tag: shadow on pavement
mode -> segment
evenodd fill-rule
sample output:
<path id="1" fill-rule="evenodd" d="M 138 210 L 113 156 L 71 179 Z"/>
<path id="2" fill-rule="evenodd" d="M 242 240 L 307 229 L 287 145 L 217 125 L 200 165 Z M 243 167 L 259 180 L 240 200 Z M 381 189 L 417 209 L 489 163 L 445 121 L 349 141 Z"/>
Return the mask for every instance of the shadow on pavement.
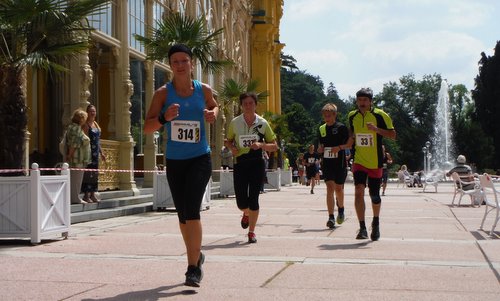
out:
<path id="1" fill-rule="evenodd" d="M 322 250 L 341 250 L 358 249 L 362 249 L 367 248 L 370 243 L 372 243 L 372 241 L 371 240 L 367 240 L 359 243 L 349 244 L 330 244 L 332 245 L 326 244 L 321 245 L 318 247 Z"/>
<path id="2" fill-rule="evenodd" d="M 82 299 L 82 301 L 111 301 L 134 300 L 143 300 L 152 301 L 175 296 L 182 295 L 193 295 L 197 294 L 197 291 L 192 289 L 180 290 L 182 291 L 167 292 L 177 287 L 185 286 L 182 284 L 176 284 L 178 285 L 166 286 L 162 286 L 154 289 L 139 291 L 135 291 L 122 294 L 113 297 L 103 298 L 96 298 L 98 299 L 88 298 Z"/>
<path id="3" fill-rule="evenodd" d="M 245 241 L 237 241 L 233 242 L 225 244 L 212 244 L 204 245 L 202 246 L 202 250 L 224 249 L 229 249 L 237 247 L 243 247 L 248 246 L 248 243 Z"/>

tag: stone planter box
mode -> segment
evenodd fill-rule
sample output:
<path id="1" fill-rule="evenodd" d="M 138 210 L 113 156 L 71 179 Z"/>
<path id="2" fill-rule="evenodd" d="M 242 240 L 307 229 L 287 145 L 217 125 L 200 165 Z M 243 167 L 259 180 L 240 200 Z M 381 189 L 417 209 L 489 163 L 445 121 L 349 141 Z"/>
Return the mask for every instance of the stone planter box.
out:
<path id="1" fill-rule="evenodd" d="M 165 170 L 159 170 L 154 174 L 153 183 L 153 189 L 154 193 L 153 198 L 153 210 L 164 209 L 170 208 L 171 209 L 175 208 L 169 185 L 167 179 Z M 211 194 L 211 189 L 212 179 L 211 177 L 206 187 L 205 193 L 203 199 L 200 210 L 206 210 L 210 208 Z"/>
<path id="2" fill-rule="evenodd" d="M 281 186 L 293 185 L 292 184 L 292 171 L 290 170 L 281 170 Z"/>
<path id="3" fill-rule="evenodd" d="M 234 189 L 233 174 L 233 170 L 221 170 L 220 175 L 220 196 L 229 196 L 235 194 Z M 268 184 L 267 182 L 264 186 L 265 189 L 274 189 L 280 191 L 281 187 L 281 172 L 278 168 L 278 170 L 268 171 L 266 173 Z"/>
<path id="4" fill-rule="evenodd" d="M 267 178 L 267 182 L 264 186 L 265 189 L 274 189 L 278 191 L 282 190 L 281 189 L 281 173 L 280 169 L 276 169 L 278 170 L 268 171 L 266 173 Z"/>
<path id="5" fill-rule="evenodd" d="M 220 175 L 220 195 L 225 197 L 235 195 L 234 188 L 233 175 L 233 171 L 231 170 L 221 170 Z"/>
<path id="6" fill-rule="evenodd" d="M 0 177 L 0 238 L 30 238 L 32 243 L 40 243 L 42 237 L 53 236 L 59 234 L 66 238 L 68 234 L 71 224 L 70 217 L 70 174 L 67 163 L 63 163 L 63 168 L 60 175 L 41 176 L 38 164 L 34 163 L 29 176 L 5 177 Z"/>

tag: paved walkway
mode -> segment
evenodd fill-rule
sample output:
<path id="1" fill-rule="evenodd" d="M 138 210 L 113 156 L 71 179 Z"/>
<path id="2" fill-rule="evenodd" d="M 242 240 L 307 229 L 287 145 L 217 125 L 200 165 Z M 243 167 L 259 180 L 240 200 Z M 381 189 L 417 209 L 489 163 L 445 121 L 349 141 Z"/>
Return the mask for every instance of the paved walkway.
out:
<path id="1" fill-rule="evenodd" d="M 0 300 L 291 300 L 496 300 L 500 300 L 500 239 L 478 229 L 485 208 L 450 207 L 453 189 L 450 183 L 439 184 L 438 193 L 423 193 L 418 188 L 397 188 L 396 184 L 390 184 L 383 200 L 381 222 L 381 239 L 377 242 L 355 240 L 358 225 L 353 206 L 353 183 L 346 184 L 346 222 L 332 231 L 326 228 L 325 184 L 321 183 L 312 196 L 306 186 L 284 187 L 280 192 L 270 191 L 261 196 L 261 214 L 257 230 L 258 244 L 246 244 L 246 231 L 240 228 L 240 216 L 233 198 L 214 200 L 210 209 L 201 213 L 204 230 L 203 249 L 207 258 L 204 266 L 205 274 L 201 288 L 194 290 L 182 285 L 186 266 L 184 249 L 175 214 L 156 212 L 77 224 L 72 226 L 69 239 L 44 240 L 41 244 L 33 246 L 27 241 L 0 241 Z M 369 225 L 371 221 L 371 209 L 367 211 Z M 486 229 L 492 227 L 489 219 Z"/>

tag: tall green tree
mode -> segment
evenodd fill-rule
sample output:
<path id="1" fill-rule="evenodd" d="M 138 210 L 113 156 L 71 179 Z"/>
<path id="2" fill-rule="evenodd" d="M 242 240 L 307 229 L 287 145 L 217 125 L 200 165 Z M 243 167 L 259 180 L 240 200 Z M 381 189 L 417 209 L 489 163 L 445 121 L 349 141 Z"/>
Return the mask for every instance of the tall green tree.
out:
<path id="1" fill-rule="evenodd" d="M 486 135 L 477 119 L 475 106 L 469 95 L 467 88 L 463 85 L 454 85 L 450 90 L 450 104 L 451 126 L 453 134 L 455 148 L 457 154 L 464 154 L 470 163 L 475 164 L 479 170 L 483 170 L 487 168 L 492 168 L 494 161 L 494 147 L 492 138 Z"/>
<path id="2" fill-rule="evenodd" d="M 314 122 L 318 124 L 322 124 L 323 123 L 321 110 L 326 103 L 334 103 L 337 107 L 337 117 L 339 121 L 346 123 L 347 119 L 348 112 L 353 109 L 353 106 L 346 103 L 340 98 L 336 89 L 333 83 L 329 83 L 329 85 L 327 88 L 325 96 L 318 99 L 313 105 L 311 109 L 311 112 Z"/>
<path id="3" fill-rule="evenodd" d="M 287 149 L 286 151 L 290 159 L 290 162 L 294 162 L 298 153 L 303 152 L 307 149 L 307 145 L 314 142 L 316 138 L 315 133 L 317 125 L 311 117 L 309 112 L 299 103 L 294 103 L 286 108 L 283 112 L 288 124 L 288 129 L 293 135 L 287 141 Z"/>
<path id="4" fill-rule="evenodd" d="M 323 82 L 317 77 L 311 75 L 303 71 L 288 71 L 283 68 L 281 70 L 281 80 L 282 84 L 281 88 L 282 102 L 282 109 L 284 109 L 288 106 L 295 103 L 299 103 L 307 110 L 311 110 L 315 103 L 324 99 L 325 95 Z"/>
<path id="5" fill-rule="evenodd" d="M 493 56 L 487 56 L 483 51 L 481 54 L 481 58 L 479 62 L 479 73 L 475 79 L 475 87 L 472 91 L 472 97 L 475 104 L 477 119 L 485 133 L 493 139 L 494 151 L 494 168 L 497 169 L 500 167 L 500 154 L 498 153 L 500 149 L 500 121 L 498 114 L 500 111 L 500 41 L 498 41 L 495 47 Z"/>
<path id="6" fill-rule="evenodd" d="M 293 56 L 284 54 L 282 51 L 280 54 L 282 62 L 281 65 L 282 68 L 285 68 L 289 70 L 290 71 L 295 71 L 299 70 L 296 64 L 297 62 L 295 58 Z"/>
<path id="7" fill-rule="evenodd" d="M 263 116 L 269 123 L 273 131 L 276 135 L 276 140 L 278 145 L 277 158 L 276 166 L 272 166 L 273 168 L 276 167 L 283 168 L 283 151 L 288 143 L 292 135 L 288 127 L 288 120 L 286 115 L 282 115 L 274 114 L 270 112 L 264 112 Z"/>
<path id="8" fill-rule="evenodd" d="M 416 80 L 413 74 L 409 74 L 400 78 L 399 83 L 393 82 L 384 85 L 382 92 L 374 97 L 374 102 L 376 106 L 381 108 L 391 116 L 397 133 L 397 142 L 399 147 L 391 151 L 396 163 L 405 164 L 412 170 L 423 169 L 422 149 L 426 141 L 430 140 L 434 132 L 435 115 L 438 93 L 440 87 L 441 79 L 440 75 L 425 75 L 421 81 Z"/>
<path id="9" fill-rule="evenodd" d="M 86 18 L 105 7 L 109 0 L 80 0 L 76 1 L 58 0 L 1 0 L 0 5 L 0 152 L 0 168 L 7 168 L 18 169 L 23 167 L 23 159 L 25 139 L 27 128 L 27 117 L 26 96 L 21 88 L 26 85 L 25 73 L 27 68 L 53 73 L 67 70 L 64 65 L 67 60 L 88 49 L 91 28 Z"/>

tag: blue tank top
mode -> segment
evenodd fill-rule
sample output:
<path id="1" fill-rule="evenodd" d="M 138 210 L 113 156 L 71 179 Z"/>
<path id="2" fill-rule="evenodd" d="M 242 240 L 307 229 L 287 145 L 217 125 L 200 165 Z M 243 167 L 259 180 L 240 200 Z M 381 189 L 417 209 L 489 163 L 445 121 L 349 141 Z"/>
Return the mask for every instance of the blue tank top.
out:
<path id="1" fill-rule="evenodd" d="M 194 91 L 192 95 L 188 97 L 180 97 L 175 90 L 171 81 L 166 84 L 167 92 L 167 98 L 161 110 L 162 115 L 169 106 L 175 103 L 179 104 L 179 116 L 175 119 L 169 122 L 164 125 L 167 133 L 166 150 L 166 158 L 180 160 L 194 158 L 211 152 L 206 137 L 204 115 L 204 110 L 206 107 L 204 95 L 201 82 L 193 80 Z"/>

